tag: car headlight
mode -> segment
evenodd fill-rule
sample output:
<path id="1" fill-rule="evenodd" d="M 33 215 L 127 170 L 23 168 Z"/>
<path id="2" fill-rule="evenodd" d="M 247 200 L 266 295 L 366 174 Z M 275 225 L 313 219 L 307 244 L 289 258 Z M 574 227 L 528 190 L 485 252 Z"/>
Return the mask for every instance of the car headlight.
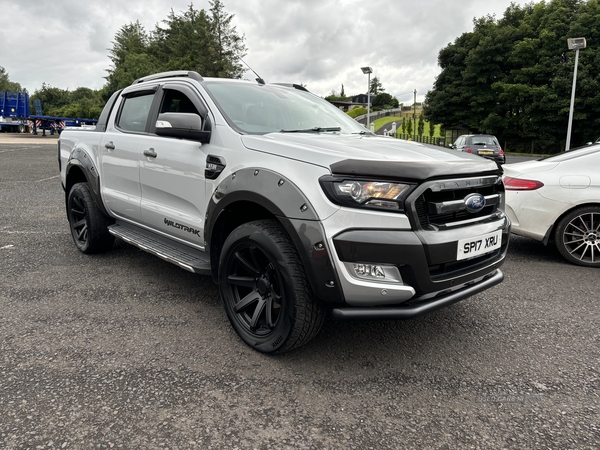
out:
<path id="1" fill-rule="evenodd" d="M 404 211 L 404 201 L 416 185 L 409 183 L 402 183 L 389 181 L 350 179 L 346 179 L 335 177 L 323 177 L 320 181 L 323 188 L 328 198 L 333 202 L 343 206 L 358 207 L 370 209 L 380 209 L 391 211 Z"/>

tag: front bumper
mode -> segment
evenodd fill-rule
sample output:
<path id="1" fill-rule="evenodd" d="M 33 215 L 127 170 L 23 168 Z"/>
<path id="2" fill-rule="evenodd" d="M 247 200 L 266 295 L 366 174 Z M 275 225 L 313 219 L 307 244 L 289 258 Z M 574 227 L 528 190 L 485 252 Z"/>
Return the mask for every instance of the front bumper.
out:
<path id="1" fill-rule="evenodd" d="M 400 320 L 411 319 L 434 311 L 450 305 L 488 289 L 500 283 L 504 278 L 503 274 L 500 270 L 496 270 L 483 278 L 455 291 L 447 292 L 442 292 L 430 299 L 403 305 L 391 307 L 369 307 L 333 308 L 332 315 L 335 319 L 347 321 L 352 320 Z"/>
<path id="2" fill-rule="evenodd" d="M 370 315 L 405 318 L 421 314 L 472 295 L 500 282 L 503 276 L 495 276 L 505 259 L 510 237 L 510 220 L 504 215 L 501 219 L 455 229 L 428 231 L 377 229 L 353 229 L 341 231 L 331 241 L 333 249 L 332 254 L 338 274 L 343 296 L 347 307 L 337 308 L 334 315 L 355 318 L 362 316 L 369 319 Z M 501 230 L 502 241 L 500 247 L 491 252 L 469 259 L 457 261 L 458 241 L 464 238 L 481 236 Z M 347 268 L 349 264 L 373 264 L 396 267 L 402 278 L 397 282 L 379 282 L 375 280 L 357 279 Z"/>
<path id="3" fill-rule="evenodd" d="M 531 191 L 516 191 L 510 190 L 506 192 L 506 213 L 510 218 L 512 223 L 511 232 L 518 235 L 534 239 L 547 245 L 548 241 L 549 233 L 560 216 L 572 206 L 567 203 L 561 202 L 546 197 L 540 194 L 539 190 Z"/>

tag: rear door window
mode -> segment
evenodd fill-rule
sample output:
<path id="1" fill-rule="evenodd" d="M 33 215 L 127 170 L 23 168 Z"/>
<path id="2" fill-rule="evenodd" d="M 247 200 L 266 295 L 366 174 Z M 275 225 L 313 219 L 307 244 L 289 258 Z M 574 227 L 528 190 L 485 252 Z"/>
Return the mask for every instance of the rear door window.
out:
<path id="1" fill-rule="evenodd" d="M 148 92 L 136 93 L 125 97 L 119 116 L 116 126 L 124 131 L 139 132 L 145 132 L 149 114 L 155 93 L 152 91 Z"/>

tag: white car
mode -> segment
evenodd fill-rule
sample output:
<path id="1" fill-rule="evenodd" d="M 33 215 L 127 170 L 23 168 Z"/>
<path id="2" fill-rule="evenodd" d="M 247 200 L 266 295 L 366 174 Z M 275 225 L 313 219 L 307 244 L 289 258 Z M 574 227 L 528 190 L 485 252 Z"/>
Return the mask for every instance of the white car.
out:
<path id="1" fill-rule="evenodd" d="M 518 235 L 533 238 L 546 244 L 553 239 L 562 256 L 571 263 L 591 267 L 600 267 L 600 143 L 562 153 L 545 159 L 504 165 L 504 180 L 506 192 L 506 211 L 512 222 L 512 232 Z"/>

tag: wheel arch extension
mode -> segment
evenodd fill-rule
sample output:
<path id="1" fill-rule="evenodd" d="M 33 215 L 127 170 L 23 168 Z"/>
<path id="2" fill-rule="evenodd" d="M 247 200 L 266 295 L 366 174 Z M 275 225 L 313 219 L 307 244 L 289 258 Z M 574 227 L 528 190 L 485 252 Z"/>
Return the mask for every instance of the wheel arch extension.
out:
<path id="1" fill-rule="evenodd" d="M 82 148 L 77 148 L 72 151 L 67 164 L 65 182 L 65 199 L 67 198 L 73 185 L 80 182 L 87 182 L 94 202 L 103 215 L 109 216 L 102 201 L 100 193 L 100 180 L 98 172 L 92 159 Z"/>
<path id="2" fill-rule="evenodd" d="M 331 258 L 321 223 L 310 202 L 300 190 L 284 176 L 268 170 L 251 168 L 240 170 L 223 179 L 214 192 L 208 205 L 205 226 L 205 236 L 206 248 L 210 255 L 213 279 L 217 280 L 221 250 L 228 235 L 238 226 L 251 221 L 271 218 L 277 220 L 284 228 L 292 240 L 299 254 L 314 294 L 322 300 L 335 303 L 344 302 L 338 277 Z"/>
<path id="3" fill-rule="evenodd" d="M 569 214 L 575 210 L 582 208 L 591 207 L 600 207 L 600 203 L 596 202 L 589 202 L 587 203 L 579 204 L 568 209 L 564 211 L 561 215 L 557 217 L 553 224 L 548 229 L 542 241 L 544 245 L 548 245 L 549 242 L 554 239 L 555 229 L 556 231 L 556 226 L 565 216 Z"/>

